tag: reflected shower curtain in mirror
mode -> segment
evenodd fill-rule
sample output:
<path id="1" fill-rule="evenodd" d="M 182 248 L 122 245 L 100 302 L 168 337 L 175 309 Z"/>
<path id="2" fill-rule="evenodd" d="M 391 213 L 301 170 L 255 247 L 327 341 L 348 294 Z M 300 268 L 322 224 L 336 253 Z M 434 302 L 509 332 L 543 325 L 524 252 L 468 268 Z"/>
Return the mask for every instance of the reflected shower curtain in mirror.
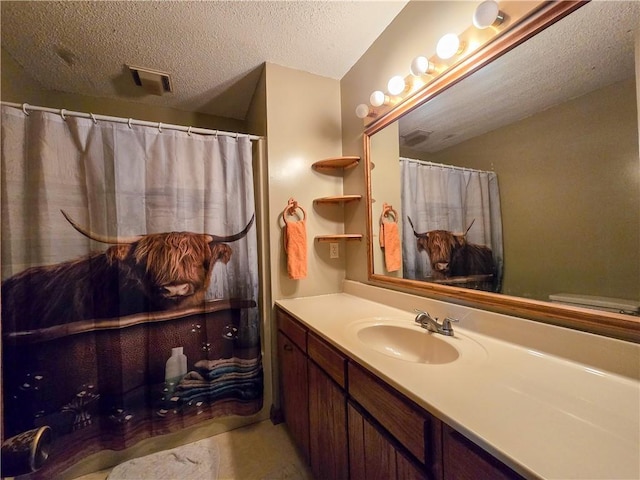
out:
<path id="1" fill-rule="evenodd" d="M 490 267 L 480 268 L 482 258 L 478 259 L 478 252 L 485 252 L 493 261 L 489 272 L 492 276 L 489 287 L 473 287 L 500 291 L 502 274 L 503 256 L 502 227 L 498 181 L 496 173 L 437 164 L 405 158 L 400 158 L 401 167 L 403 227 L 403 270 L 405 278 L 435 281 L 447 284 L 456 284 L 455 280 L 485 271 Z M 451 248 L 444 257 L 442 243 L 450 241 Z M 413 230 L 407 218 L 413 222 Z M 435 231 L 446 232 L 428 234 Z"/>
<path id="2" fill-rule="evenodd" d="M 258 301 L 258 256 L 255 224 L 251 142 L 248 137 L 209 136 L 32 111 L 28 116 L 19 109 L 2 106 L 2 323 L 4 420 L 5 438 L 45 425 L 51 427 L 54 439 L 49 460 L 33 477 L 52 478 L 79 459 L 102 449 L 124 449 L 147 437 L 173 432 L 213 417 L 254 414 L 261 410 L 263 388 Z"/>

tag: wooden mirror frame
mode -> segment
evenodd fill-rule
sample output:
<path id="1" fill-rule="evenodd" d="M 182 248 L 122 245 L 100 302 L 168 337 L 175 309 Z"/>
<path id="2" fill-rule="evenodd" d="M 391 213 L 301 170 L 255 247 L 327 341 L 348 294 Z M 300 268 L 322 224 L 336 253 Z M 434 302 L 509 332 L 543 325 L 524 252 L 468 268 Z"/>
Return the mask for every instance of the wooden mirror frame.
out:
<path id="1" fill-rule="evenodd" d="M 371 284 L 417 293 L 433 298 L 510 315 L 630 341 L 640 344 L 640 317 L 606 312 L 585 308 L 566 306 L 549 302 L 432 283 L 386 276 L 374 273 L 372 199 L 370 137 L 441 92 L 465 78 L 585 4 L 584 1 L 547 2 L 538 10 L 452 67 L 421 89 L 404 100 L 367 126 L 363 135 L 364 145 L 364 163 L 366 182 L 367 217 L 368 279 Z"/>

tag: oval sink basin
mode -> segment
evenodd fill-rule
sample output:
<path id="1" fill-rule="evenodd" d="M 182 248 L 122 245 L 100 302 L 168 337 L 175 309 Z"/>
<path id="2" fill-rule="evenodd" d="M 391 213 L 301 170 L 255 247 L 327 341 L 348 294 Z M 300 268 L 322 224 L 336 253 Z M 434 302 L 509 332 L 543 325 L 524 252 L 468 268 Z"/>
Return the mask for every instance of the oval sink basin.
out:
<path id="1" fill-rule="evenodd" d="M 436 334 L 431 334 L 425 330 L 417 328 L 410 328 L 398 325 L 380 324 L 375 324 L 360 328 L 357 332 L 357 338 L 367 346 L 381 353 L 394 358 L 411 362 L 430 364 L 445 364 L 455 361 L 459 356 L 459 351 Z"/>

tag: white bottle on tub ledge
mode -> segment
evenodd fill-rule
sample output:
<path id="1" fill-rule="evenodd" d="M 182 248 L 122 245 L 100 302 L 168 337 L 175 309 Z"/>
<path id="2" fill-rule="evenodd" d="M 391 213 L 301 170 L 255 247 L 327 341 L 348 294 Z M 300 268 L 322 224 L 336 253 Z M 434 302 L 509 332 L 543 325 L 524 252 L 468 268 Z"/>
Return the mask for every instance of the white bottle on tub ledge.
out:
<path id="1" fill-rule="evenodd" d="M 171 355 L 166 363 L 165 374 L 165 383 L 171 393 L 173 391 L 182 378 L 187 372 L 187 358 L 183 351 L 183 347 L 172 348 Z"/>

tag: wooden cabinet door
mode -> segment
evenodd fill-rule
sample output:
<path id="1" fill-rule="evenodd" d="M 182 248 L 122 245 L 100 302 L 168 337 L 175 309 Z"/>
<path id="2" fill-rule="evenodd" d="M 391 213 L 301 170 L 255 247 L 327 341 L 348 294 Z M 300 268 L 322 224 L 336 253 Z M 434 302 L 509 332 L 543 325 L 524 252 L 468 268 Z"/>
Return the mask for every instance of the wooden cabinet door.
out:
<path id="1" fill-rule="evenodd" d="M 368 412 L 379 424 L 399 441 L 415 458 L 424 463 L 427 449 L 425 441 L 425 417 L 422 411 L 414 405 L 405 400 L 394 390 L 377 377 L 356 364 L 349 362 L 348 366 L 349 392 L 350 396 Z"/>
<path id="2" fill-rule="evenodd" d="M 340 480 L 348 478 L 348 459 L 346 398 L 344 392 L 314 363 L 309 360 L 308 369 L 309 377 L 310 447 L 311 465 L 312 471 L 316 479 L 336 479 Z"/>
<path id="3" fill-rule="evenodd" d="M 349 452 L 350 468 L 350 480 L 426 480 L 428 476 L 421 466 L 411 460 L 395 447 L 390 439 L 359 412 L 353 405 L 348 404 L 348 413 Z"/>
<path id="4" fill-rule="evenodd" d="M 445 425 L 443 438 L 444 442 L 444 480 L 524 480 L 521 476 L 515 472 L 455 430 Z"/>
<path id="5" fill-rule="evenodd" d="M 306 355 L 285 335 L 278 332 L 278 353 L 280 376 L 280 383 L 281 405 L 285 422 L 292 437 L 307 461 L 309 461 L 309 405 L 307 359 Z"/>

